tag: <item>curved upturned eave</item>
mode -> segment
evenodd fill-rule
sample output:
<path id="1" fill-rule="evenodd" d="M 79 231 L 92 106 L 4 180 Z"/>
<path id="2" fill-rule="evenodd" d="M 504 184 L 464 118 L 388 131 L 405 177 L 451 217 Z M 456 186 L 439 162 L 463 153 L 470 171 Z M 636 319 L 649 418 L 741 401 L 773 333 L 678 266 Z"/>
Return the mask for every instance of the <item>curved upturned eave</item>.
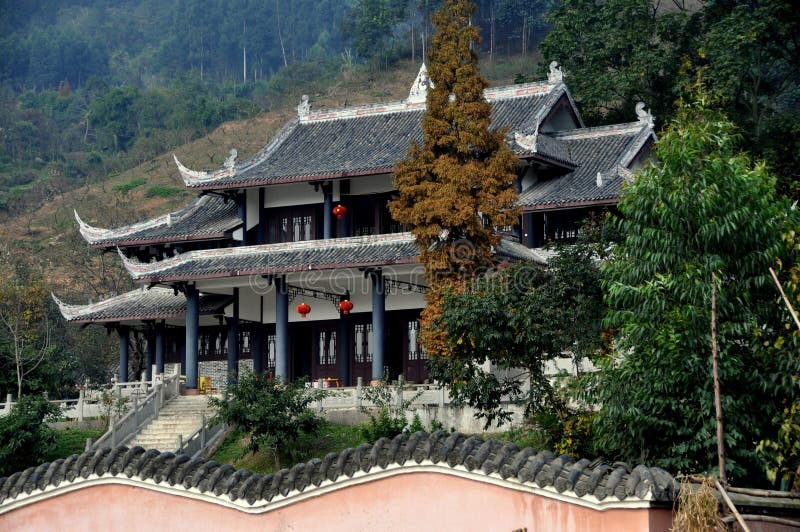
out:
<path id="1" fill-rule="evenodd" d="M 107 229 L 101 228 L 97 228 L 88 224 L 81 219 L 76 209 L 73 209 L 74 216 L 78 224 L 81 236 L 90 244 L 94 244 L 102 240 L 107 237 L 110 231 Z"/>
<path id="2" fill-rule="evenodd" d="M 52 291 L 51 293 L 51 297 L 58 307 L 61 314 L 63 318 L 67 321 L 74 321 L 76 318 L 87 305 L 74 305 L 68 304 L 59 299 Z"/>
<path id="3" fill-rule="evenodd" d="M 153 236 L 149 237 L 141 234 L 143 231 L 179 223 L 207 206 L 210 196 L 200 196 L 191 204 L 176 211 L 139 222 L 112 229 L 96 228 L 83 221 L 75 209 L 74 213 L 82 237 L 92 246 L 108 249 L 121 246 L 134 246 L 150 244 L 158 244 L 174 242 L 213 240 L 229 237 L 231 233 L 241 225 L 241 221 L 236 225 L 212 232 L 192 234 L 179 234 L 163 236 Z"/>
<path id="4" fill-rule="evenodd" d="M 226 168 L 212 172 L 191 170 L 181 163 L 175 154 L 172 154 L 180 174 L 186 186 L 195 187 L 204 183 L 216 181 L 223 178 L 232 177 L 237 173 L 235 167 L 230 168 Z"/>

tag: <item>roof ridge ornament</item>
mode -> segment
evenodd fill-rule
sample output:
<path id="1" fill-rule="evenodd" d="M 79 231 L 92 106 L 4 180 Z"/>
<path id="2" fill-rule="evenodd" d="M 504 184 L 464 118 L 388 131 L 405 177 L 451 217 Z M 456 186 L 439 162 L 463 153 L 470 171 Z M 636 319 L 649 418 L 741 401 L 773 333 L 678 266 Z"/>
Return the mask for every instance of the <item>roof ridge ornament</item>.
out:
<path id="1" fill-rule="evenodd" d="M 423 103 L 426 101 L 428 88 L 433 88 L 434 86 L 428 75 L 426 64 L 423 62 L 419 70 L 416 78 L 410 90 L 406 103 Z"/>
<path id="2" fill-rule="evenodd" d="M 639 122 L 647 125 L 652 128 L 654 126 L 654 122 L 655 116 L 651 113 L 650 109 L 646 109 L 646 106 L 644 102 L 638 102 L 635 107 L 635 111 Z"/>
<path id="3" fill-rule="evenodd" d="M 308 94 L 307 96 L 305 93 L 301 98 L 301 102 L 298 104 L 297 109 L 298 115 L 301 119 L 306 118 L 310 115 L 311 108 Z"/>
<path id="4" fill-rule="evenodd" d="M 223 167 L 227 169 L 234 169 L 238 155 L 237 149 L 233 148 L 229 151 L 229 156 L 224 160 Z"/>
<path id="5" fill-rule="evenodd" d="M 514 140 L 519 146 L 531 152 L 536 153 L 538 152 L 537 147 L 537 143 L 539 131 L 539 121 L 536 119 L 532 127 L 527 129 L 526 131 L 531 131 L 531 133 L 521 132 L 514 132 Z"/>
<path id="6" fill-rule="evenodd" d="M 564 75 L 561 67 L 557 61 L 552 61 L 549 66 L 548 78 L 548 82 L 552 84 L 563 82 Z"/>

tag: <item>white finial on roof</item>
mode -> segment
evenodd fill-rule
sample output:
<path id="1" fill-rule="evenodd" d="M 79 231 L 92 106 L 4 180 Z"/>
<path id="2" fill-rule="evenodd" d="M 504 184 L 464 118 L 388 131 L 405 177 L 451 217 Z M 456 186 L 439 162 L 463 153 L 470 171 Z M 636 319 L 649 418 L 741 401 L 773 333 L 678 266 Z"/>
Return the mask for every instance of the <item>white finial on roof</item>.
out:
<path id="1" fill-rule="evenodd" d="M 422 103 L 426 101 L 428 87 L 433 88 L 433 85 L 428 76 L 426 64 L 422 63 L 421 67 L 415 80 L 411 87 L 407 101 L 407 103 Z"/>
<path id="2" fill-rule="evenodd" d="M 598 188 L 603 186 L 603 177 L 601 173 L 601 172 L 598 171 L 596 177 L 596 183 Z"/>
<path id="3" fill-rule="evenodd" d="M 233 169 L 236 163 L 236 161 L 238 154 L 238 152 L 235 148 L 230 150 L 229 155 L 225 160 L 222 166 L 227 169 Z"/>
<path id="4" fill-rule="evenodd" d="M 636 114 L 639 122 L 647 124 L 648 126 L 653 127 L 655 118 L 652 114 L 649 109 L 645 111 L 645 106 L 644 102 L 638 102 L 635 107 Z"/>
<path id="5" fill-rule="evenodd" d="M 548 82 L 552 84 L 558 83 L 563 81 L 563 72 L 557 61 L 552 61 L 549 66 L 548 78 Z"/>
<path id="6" fill-rule="evenodd" d="M 310 112 L 310 104 L 308 95 L 302 95 L 300 104 L 297 107 L 298 116 L 302 118 L 309 116 Z"/>

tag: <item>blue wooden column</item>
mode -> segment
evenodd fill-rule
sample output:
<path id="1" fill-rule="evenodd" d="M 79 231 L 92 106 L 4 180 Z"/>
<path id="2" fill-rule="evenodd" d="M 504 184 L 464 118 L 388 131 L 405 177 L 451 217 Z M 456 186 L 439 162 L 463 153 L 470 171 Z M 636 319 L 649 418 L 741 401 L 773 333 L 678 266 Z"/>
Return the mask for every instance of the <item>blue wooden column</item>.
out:
<path id="1" fill-rule="evenodd" d="M 130 335 L 129 328 L 125 326 L 119 326 L 118 331 L 120 340 L 119 353 L 119 382 L 128 382 L 128 371 L 129 351 Z"/>
<path id="2" fill-rule="evenodd" d="M 350 386 L 351 341 L 350 337 L 351 323 L 349 316 L 345 315 L 340 310 L 340 315 L 338 337 L 339 376 L 339 378 L 343 386 Z M 349 292 L 340 299 L 343 300 L 350 298 Z"/>
<path id="3" fill-rule="evenodd" d="M 268 223 L 266 215 L 264 211 L 265 197 L 265 191 L 264 187 L 260 187 L 258 193 L 258 207 L 257 211 L 258 215 L 257 244 L 267 244 L 267 237 Z"/>
<path id="4" fill-rule="evenodd" d="M 186 343 L 185 347 L 186 357 L 185 369 L 186 373 L 186 389 L 196 391 L 198 386 L 198 367 L 199 313 L 199 291 L 193 285 L 187 285 L 186 290 L 187 305 L 186 310 Z"/>
<path id="5" fill-rule="evenodd" d="M 234 383 L 237 377 L 238 371 L 239 347 L 239 330 L 239 288 L 233 288 L 233 303 L 232 316 L 227 318 L 227 340 L 228 344 L 227 353 L 227 378 L 228 384 Z"/>
<path id="6" fill-rule="evenodd" d="M 333 201 L 332 183 L 328 182 L 322 184 L 323 198 L 323 239 L 329 239 L 333 238 L 333 221 L 332 217 Z"/>
<path id="7" fill-rule="evenodd" d="M 155 358 L 156 370 L 158 374 L 164 374 L 164 356 L 165 352 L 164 343 L 164 322 L 162 321 L 155 325 Z"/>
<path id="8" fill-rule="evenodd" d="M 537 242 L 537 238 L 534 214 L 532 213 L 526 213 L 523 215 L 525 220 L 526 235 L 524 244 L 529 248 L 533 248 L 537 247 L 541 243 Z"/>
<path id="9" fill-rule="evenodd" d="M 373 337 L 374 344 L 373 349 L 372 376 L 373 381 L 383 379 L 385 347 L 385 288 L 381 270 L 375 270 L 369 273 L 372 281 L 372 315 Z"/>
<path id="10" fill-rule="evenodd" d="M 186 375 L 186 347 L 185 349 L 186 341 L 185 334 L 177 338 L 176 345 L 180 361 L 180 375 Z"/>
<path id="11" fill-rule="evenodd" d="M 152 377 L 152 367 L 155 362 L 156 343 L 155 336 L 155 332 L 154 328 L 147 331 L 147 351 L 146 374 L 146 379 L 151 381 Z"/>
<path id="12" fill-rule="evenodd" d="M 264 295 L 258 298 L 260 307 L 259 308 L 259 315 L 261 316 L 250 337 L 250 352 L 253 357 L 253 373 L 260 376 L 264 371 Z"/>
<path id="13" fill-rule="evenodd" d="M 342 217 L 338 222 L 337 234 L 339 238 L 350 237 L 349 230 L 349 218 L 350 214 L 349 209 Z"/>
<path id="14" fill-rule="evenodd" d="M 279 378 L 284 380 L 288 380 L 288 353 L 289 349 L 288 326 L 288 292 L 285 277 L 276 277 L 274 281 L 276 298 L 275 304 L 276 314 L 276 323 L 275 346 L 276 350 L 275 361 L 275 378 Z"/>

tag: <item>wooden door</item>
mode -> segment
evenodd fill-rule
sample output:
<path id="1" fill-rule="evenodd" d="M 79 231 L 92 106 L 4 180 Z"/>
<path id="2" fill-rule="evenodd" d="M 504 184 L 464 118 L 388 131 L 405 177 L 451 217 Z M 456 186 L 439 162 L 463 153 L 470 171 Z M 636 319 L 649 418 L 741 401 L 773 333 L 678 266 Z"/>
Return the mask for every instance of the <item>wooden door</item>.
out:
<path id="1" fill-rule="evenodd" d="M 353 354 L 352 359 L 351 374 L 353 382 L 357 382 L 358 377 L 362 377 L 363 383 L 368 384 L 372 379 L 373 343 L 373 331 L 371 323 L 357 323 L 353 325 L 352 336 L 353 340 L 351 350 Z"/>
<path id="2" fill-rule="evenodd" d="M 321 326 L 315 327 L 312 368 L 312 379 L 315 380 L 329 378 L 338 378 L 337 349 L 337 336 L 336 325 L 330 326 Z"/>
<path id="3" fill-rule="evenodd" d="M 404 348 L 405 353 L 404 360 L 404 371 L 405 379 L 410 382 L 421 383 L 429 378 L 426 366 L 427 359 L 427 355 L 425 351 L 419 343 L 419 324 L 418 320 L 410 320 L 406 322 Z"/>

